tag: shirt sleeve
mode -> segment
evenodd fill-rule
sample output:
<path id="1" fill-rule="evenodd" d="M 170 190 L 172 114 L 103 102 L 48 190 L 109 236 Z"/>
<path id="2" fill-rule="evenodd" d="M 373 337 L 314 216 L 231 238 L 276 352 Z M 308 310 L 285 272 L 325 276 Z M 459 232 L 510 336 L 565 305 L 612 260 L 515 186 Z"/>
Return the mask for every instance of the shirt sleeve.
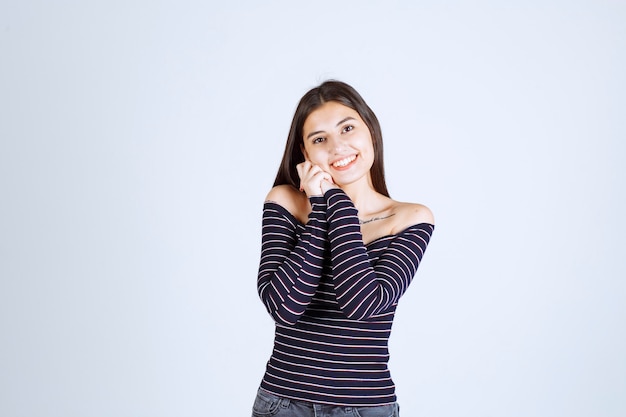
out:
<path id="1" fill-rule="evenodd" d="M 434 229 L 434 225 L 423 223 L 409 227 L 393 238 L 388 247 L 380 256 L 375 266 L 372 266 L 365 246 L 363 242 L 356 209 L 347 195 L 341 189 L 331 189 L 325 195 L 328 207 L 327 214 L 333 278 L 337 300 L 340 308 L 349 319 L 366 320 L 373 316 L 384 312 L 397 302 L 407 289 L 417 270 Z"/>
<path id="2" fill-rule="evenodd" d="M 298 236 L 296 219 L 287 215 L 286 209 L 276 203 L 266 202 L 264 206 L 262 225 L 262 245 L 257 287 L 260 298 L 275 321 L 284 325 L 294 325 L 305 311 L 317 289 L 323 269 L 325 243 L 327 235 L 326 204 L 322 196 L 310 198 L 312 210 L 302 233 Z"/>

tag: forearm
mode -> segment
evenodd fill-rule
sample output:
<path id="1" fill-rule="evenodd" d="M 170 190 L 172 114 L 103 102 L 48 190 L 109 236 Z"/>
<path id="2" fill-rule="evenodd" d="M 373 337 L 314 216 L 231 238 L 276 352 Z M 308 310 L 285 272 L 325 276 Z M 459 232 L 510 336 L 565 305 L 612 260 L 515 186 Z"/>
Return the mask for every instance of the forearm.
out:
<path id="1" fill-rule="evenodd" d="M 358 213 L 351 200 L 340 190 L 335 189 L 327 192 L 325 196 L 328 207 L 327 213 L 333 277 L 337 300 L 340 308 L 348 318 L 361 320 L 369 317 L 378 310 L 383 299 L 381 295 L 375 272 L 371 266 L 367 252 L 363 242 L 357 215 Z"/>
<path id="2" fill-rule="evenodd" d="M 321 276 L 324 259 L 324 244 L 327 235 L 326 206 L 324 200 L 320 197 L 311 197 L 312 211 L 303 231 L 298 238 L 294 225 L 269 207 L 264 211 L 262 248 L 258 279 L 258 292 L 268 311 L 276 322 L 287 325 L 294 325 L 307 308 L 317 288 Z"/>
<path id="3" fill-rule="evenodd" d="M 356 209 L 349 198 L 341 191 L 331 191 L 325 194 L 328 207 L 327 214 L 334 286 L 339 307 L 349 319 L 366 320 L 377 314 L 383 313 L 393 306 L 405 292 L 416 272 L 433 230 L 433 226 L 425 223 L 410 226 L 400 233 L 392 237 L 388 246 L 377 258 L 376 265 L 372 266 L 367 250 L 363 242 Z"/>

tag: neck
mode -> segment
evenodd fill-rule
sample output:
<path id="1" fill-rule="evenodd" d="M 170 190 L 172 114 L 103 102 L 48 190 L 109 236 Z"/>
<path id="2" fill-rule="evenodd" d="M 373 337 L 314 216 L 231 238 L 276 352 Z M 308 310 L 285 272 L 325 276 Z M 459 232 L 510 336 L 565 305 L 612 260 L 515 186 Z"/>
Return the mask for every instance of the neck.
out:
<path id="1" fill-rule="evenodd" d="M 341 187 L 344 192 L 350 197 L 355 207 L 359 212 L 361 216 L 377 211 L 382 197 L 384 197 L 375 190 L 369 178 L 365 180 L 346 185 Z"/>

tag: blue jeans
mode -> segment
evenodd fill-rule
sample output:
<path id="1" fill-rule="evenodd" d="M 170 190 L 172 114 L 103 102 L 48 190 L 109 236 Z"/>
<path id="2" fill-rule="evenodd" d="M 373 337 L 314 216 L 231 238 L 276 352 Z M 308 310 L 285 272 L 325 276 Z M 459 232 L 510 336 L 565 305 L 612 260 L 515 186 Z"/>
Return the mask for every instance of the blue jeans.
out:
<path id="1" fill-rule="evenodd" d="M 379 406 L 353 407 L 355 406 L 338 406 L 328 405 L 292 400 L 272 394 L 262 389 L 259 389 L 253 406 L 252 417 L 399 417 L 399 407 L 397 403 Z"/>

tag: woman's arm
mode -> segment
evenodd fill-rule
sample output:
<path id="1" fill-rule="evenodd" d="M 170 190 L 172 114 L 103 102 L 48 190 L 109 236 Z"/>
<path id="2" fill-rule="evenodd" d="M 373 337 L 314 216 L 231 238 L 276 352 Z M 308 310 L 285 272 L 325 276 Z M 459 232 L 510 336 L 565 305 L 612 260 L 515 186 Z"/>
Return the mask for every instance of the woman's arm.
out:
<path id="1" fill-rule="evenodd" d="M 321 276 L 324 256 L 324 246 L 327 236 L 326 203 L 322 196 L 309 198 L 312 210 L 303 232 L 297 237 L 297 225 L 294 218 L 289 217 L 285 208 L 274 202 L 267 202 L 264 206 L 262 229 L 262 246 L 257 285 L 258 292 L 269 313 L 277 323 L 285 325 L 294 325 L 303 314 L 316 291 Z"/>
<path id="2" fill-rule="evenodd" d="M 399 300 L 406 290 L 416 272 L 434 229 L 433 224 L 421 223 L 409 227 L 394 237 L 388 248 L 381 254 L 375 266 L 371 265 L 361 234 L 356 210 L 352 202 L 344 192 L 338 189 L 333 189 L 324 194 L 327 202 L 328 233 L 331 250 L 333 277 L 337 300 L 340 308 L 349 319 L 366 320 L 377 314 L 384 312 Z"/>

